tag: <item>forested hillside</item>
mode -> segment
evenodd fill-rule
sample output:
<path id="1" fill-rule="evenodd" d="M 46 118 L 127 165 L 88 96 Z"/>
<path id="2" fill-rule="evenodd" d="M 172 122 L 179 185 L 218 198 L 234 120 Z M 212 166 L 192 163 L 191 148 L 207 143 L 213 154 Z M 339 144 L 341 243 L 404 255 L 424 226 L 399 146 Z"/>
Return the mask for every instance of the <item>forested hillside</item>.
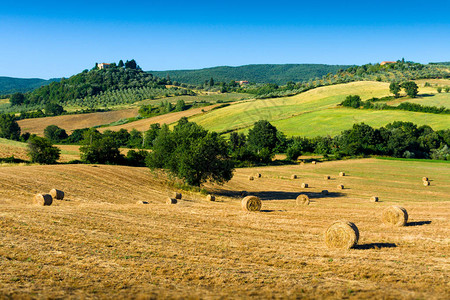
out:
<path id="1" fill-rule="evenodd" d="M 20 92 L 24 93 L 25 92 L 31 91 L 37 88 L 42 86 L 47 85 L 54 81 L 58 81 L 60 79 L 52 79 L 48 80 L 37 78 L 29 78 L 31 79 L 20 78 L 6 77 L 0 76 L 0 95 L 11 94 L 11 93 Z"/>
<path id="2" fill-rule="evenodd" d="M 191 84 L 201 84 L 213 77 L 216 82 L 228 82 L 238 80 L 246 80 L 252 83 L 273 83 L 283 85 L 290 81 L 296 82 L 305 81 L 318 77 L 319 78 L 329 73 L 335 73 L 339 70 L 348 68 L 348 65 L 303 64 L 256 64 L 254 65 L 247 65 L 235 67 L 223 66 L 194 70 L 180 70 L 158 71 L 148 71 L 152 74 L 161 77 L 169 76 L 171 80 Z"/>

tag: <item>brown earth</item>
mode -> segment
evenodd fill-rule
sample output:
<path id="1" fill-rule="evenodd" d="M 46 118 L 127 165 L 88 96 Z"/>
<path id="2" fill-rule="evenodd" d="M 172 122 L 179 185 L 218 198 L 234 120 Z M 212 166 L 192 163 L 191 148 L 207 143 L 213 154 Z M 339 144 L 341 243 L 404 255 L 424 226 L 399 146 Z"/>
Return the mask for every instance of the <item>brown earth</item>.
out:
<path id="1" fill-rule="evenodd" d="M 42 136 L 43 136 L 45 128 L 50 125 L 56 125 L 66 130 L 69 135 L 73 130 L 108 124 L 122 119 L 134 117 L 138 116 L 138 108 L 132 108 L 130 109 L 126 109 L 114 111 L 71 115 L 67 115 L 52 117 L 26 119 L 18 121 L 19 125 L 21 128 L 22 132 L 28 132 Z"/>
<path id="2" fill-rule="evenodd" d="M 207 202 L 204 195 L 182 191 L 184 199 L 175 205 L 165 205 L 165 199 L 173 189 L 164 173 L 143 168 L 97 165 L 10 166 L 0 168 L 0 298 L 255 298 L 436 299 L 448 299 L 450 295 L 450 227 L 449 221 L 450 169 L 446 163 L 429 163 L 363 159 L 326 163 L 238 169 L 233 179 L 223 186 L 207 185 L 207 191 L 216 195 L 216 202 Z M 355 223 L 361 234 L 359 245 L 351 250 L 327 249 L 322 235 L 332 221 L 345 219 Z M 409 225 L 404 227 L 390 227 L 380 222 L 382 209 L 392 204 L 404 206 L 409 214 Z M 67 197 L 47 208 L 31 205 L 33 194 L 48 191 L 52 188 L 63 189 Z M 263 199 L 262 212 L 248 213 L 241 209 L 239 194 L 243 189 Z M 312 201 L 309 206 L 296 207 L 295 199 L 300 192 L 306 192 Z M 423 176 L 430 176 L 431 186 L 423 187 L 421 180 Z M 262 177 L 248 182 L 247 176 L 261 172 Z M 368 202 L 372 195 L 379 195 L 381 203 Z M 302 182 L 308 182 L 311 188 L 303 190 L 299 187 Z M 330 195 L 320 195 L 321 189 L 329 189 Z M 336 190 L 336 184 L 344 184 L 345 190 Z M 136 201 L 149 201 L 149 205 L 137 205 Z M 332 176 L 330 181 L 322 179 L 325 174 Z M 290 179 L 290 174 L 297 174 L 299 179 Z M 340 170 L 349 176 L 338 177 Z"/>

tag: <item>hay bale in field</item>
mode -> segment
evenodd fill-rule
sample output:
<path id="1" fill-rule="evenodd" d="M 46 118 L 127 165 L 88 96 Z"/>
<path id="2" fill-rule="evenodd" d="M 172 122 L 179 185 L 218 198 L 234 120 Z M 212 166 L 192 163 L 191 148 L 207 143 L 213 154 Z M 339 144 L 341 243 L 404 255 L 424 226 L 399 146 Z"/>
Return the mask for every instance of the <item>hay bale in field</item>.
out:
<path id="1" fill-rule="evenodd" d="M 260 173 L 258 173 L 256 174 L 255 175 L 256 178 L 261 178 L 262 176 L 262 174 Z"/>
<path id="2" fill-rule="evenodd" d="M 182 199 L 182 194 L 177 192 L 176 192 L 174 193 L 173 194 L 173 198 L 180 200 Z"/>
<path id="3" fill-rule="evenodd" d="M 428 181 L 428 177 L 424 177 L 423 176 L 422 181 Z"/>
<path id="4" fill-rule="evenodd" d="M 328 195 L 329 194 L 328 190 L 323 190 L 322 189 L 321 194 L 326 195 Z"/>
<path id="5" fill-rule="evenodd" d="M 209 201 L 215 201 L 215 196 L 210 194 L 208 196 L 207 194 L 206 200 Z"/>
<path id="6" fill-rule="evenodd" d="M 248 176 L 248 180 L 253 181 L 254 179 L 254 177 L 252 176 Z"/>
<path id="7" fill-rule="evenodd" d="M 326 245 L 330 248 L 349 249 L 353 247 L 358 243 L 359 237 L 359 231 L 357 227 L 354 223 L 347 221 L 336 221 L 328 227 L 324 234 L 325 240 Z"/>
<path id="8" fill-rule="evenodd" d="M 142 201 L 137 201 L 136 204 L 149 204 L 149 202 L 145 201 L 140 200 Z"/>
<path id="9" fill-rule="evenodd" d="M 50 191 L 50 195 L 51 195 L 53 199 L 59 200 L 63 200 L 64 199 L 64 195 L 65 195 L 63 191 L 57 189 L 53 189 Z"/>
<path id="10" fill-rule="evenodd" d="M 292 174 L 294 175 L 291 175 L 291 179 L 297 179 L 297 175 L 296 174 Z"/>
<path id="11" fill-rule="evenodd" d="M 340 190 L 344 189 L 344 185 L 340 184 L 341 185 L 337 185 L 337 189 L 342 189 Z"/>
<path id="12" fill-rule="evenodd" d="M 376 196 L 372 196 L 370 199 L 371 202 L 378 202 L 379 200 L 380 199 Z"/>
<path id="13" fill-rule="evenodd" d="M 340 171 L 339 176 L 344 177 L 345 176 L 345 172 L 341 172 Z"/>
<path id="14" fill-rule="evenodd" d="M 301 205 L 309 205 L 310 203 L 309 197 L 308 196 L 304 194 L 300 194 L 296 199 L 296 204 L 300 206 Z"/>
<path id="15" fill-rule="evenodd" d="M 423 181 L 423 185 L 425 186 L 429 186 L 430 185 L 430 181 Z"/>
<path id="16" fill-rule="evenodd" d="M 306 183 L 302 183 L 301 187 L 304 188 L 308 188 L 308 184 Z"/>
<path id="17" fill-rule="evenodd" d="M 397 226 L 402 226 L 406 225 L 408 219 L 408 215 L 406 210 L 404 208 L 397 206 L 390 206 L 385 209 L 382 214 L 382 220 L 385 224 Z"/>
<path id="18" fill-rule="evenodd" d="M 261 207 L 262 207 L 262 203 L 259 197 L 250 195 L 242 199 L 241 204 L 244 210 L 249 211 L 260 211 Z"/>
<path id="19" fill-rule="evenodd" d="M 37 205 L 44 206 L 49 206 L 52 204 L 53 200 L 52 196 L 49 194 L 36 194 L 33 199 L 33 203 Z"/>
<path id="20" fill-rule="evenodd" d="M 311 161 L 313 162 L 311 163 L 315 165 L 317 162 L 315 161 Z"/>
<path id="21" fill-rule="evenodd" d="M 325 180 L 329 180 L 332 178 L 328 175 L 325 175 L 324 178 Z"/>
<path id="22" fill-rule="evenodd" d="M 166 199 L 166 204 L 177 204 L 177 199 L 169 197 Z"/>

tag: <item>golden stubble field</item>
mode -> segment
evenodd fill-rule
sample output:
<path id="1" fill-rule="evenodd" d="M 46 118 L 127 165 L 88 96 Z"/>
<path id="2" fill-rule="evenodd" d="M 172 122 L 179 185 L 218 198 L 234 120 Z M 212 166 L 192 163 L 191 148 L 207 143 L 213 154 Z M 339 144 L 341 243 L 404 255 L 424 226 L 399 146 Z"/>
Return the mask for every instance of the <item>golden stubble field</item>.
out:
<path id="1" fill-rule="evenodd" d="M 449 299 L 450 294 L 449 268 L 450 242 L 450 169 L 447 163 L 362 159 L 327 163 L 238 169 L 233 179 L 223 186 L 207 185 L 206 189 L 217 196 L 217 202 L 206 202 L 204 194 L 183 192 L 183 199 L 177 205 L 165 205 L 165 197 L 175 189 L 169 187 L 170 180 L 160 172 L 152 172 L 145 168 L 96 165 L 0 166 L 0 298 L 275 298 Z M 323 242 L 323 232 L 334 220 L 346 219 L 358 225 L 361 237 L 357 249 L 345 250 L 328 249 Z M 380 223 L 382 209 L 393 204 L 404 206 L 410 215 L 408 227 L 391 227 Z M 39 207 L 31 204 L 33 193 L 49 191 L 53 186 L 66 191 L 66 199 L 48 207 Z M 244 190 L 263 199 L 262 212 L 248 213 L 241 209 L 239 193 Z M 306 192 L 312 200 L 310 206 L 296 207 L 294 198 L 301 192 Z M 422 186 L 422 176 L 430 177 L 432 186 Z M 258 172 L 262 177 L 249 182 L 248 176 Z M 372 195 L 380 196 L 380 203 L 368 202 Z M 309 183 L 310 189 L 300 189 L 301 182 Z M 321 189 L 329 189 L 330 195 L 320 196 Z M 149 201 L 148 205 L 135 204 L 138 200 Z M 337 190 L 336 184 L 344 184 L 345 190 Z M 338 177 L 340 171 L 346 172 L 348 176 Z M 323 175 L 331 175 L 331 180 L 325 180 Z M 289 179 L 295 173 L 299 179 Z"/>

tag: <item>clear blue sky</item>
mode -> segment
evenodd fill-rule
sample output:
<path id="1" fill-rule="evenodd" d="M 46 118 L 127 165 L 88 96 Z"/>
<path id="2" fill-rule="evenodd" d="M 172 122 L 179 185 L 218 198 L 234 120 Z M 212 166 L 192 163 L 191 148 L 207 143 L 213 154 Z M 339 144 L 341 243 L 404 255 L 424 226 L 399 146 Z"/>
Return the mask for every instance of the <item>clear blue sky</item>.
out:
<path id="1" fill-rule="evenodd" d="M 134 58 L 144 70 L 192 69 L 224 65 L 234 66 L 247 64 L 276 63 L 364 64 L 390 60 L 405 59 L 424 63 L 440 61 L 450 61 L 450 1 L 310 1 L 128 1 L 45 1 L 4 1 L 0 8 L 0 76 L 50 78 L 63 76 L 67 77 L 94 66 L 95 62 L 116 62 Z"/>

